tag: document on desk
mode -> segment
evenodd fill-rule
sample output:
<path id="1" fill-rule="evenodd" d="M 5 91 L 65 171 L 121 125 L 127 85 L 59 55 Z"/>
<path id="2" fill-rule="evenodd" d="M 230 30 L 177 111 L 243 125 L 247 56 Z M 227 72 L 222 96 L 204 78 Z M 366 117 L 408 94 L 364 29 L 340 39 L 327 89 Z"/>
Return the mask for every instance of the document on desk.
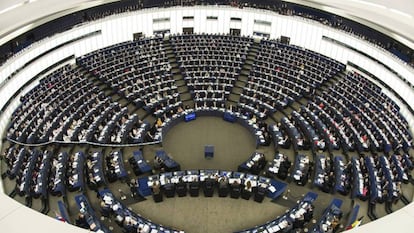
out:
<path id="1" fill-rule="evenodd" d="M 268 187 L 269 191 L 273 193 L 277 191 L 275 187 L 271 185 Z"/>
<path id="2" fill-rule="evenodd" d="M 162 186 L 166 184 L 166 179 L 160 179 L 160 183 Z"/>
<path id="3" fill-rule="evenodd" d="M 251 180 L 251 186 L 253 187 L 257 187 L 257 181 Z"/>

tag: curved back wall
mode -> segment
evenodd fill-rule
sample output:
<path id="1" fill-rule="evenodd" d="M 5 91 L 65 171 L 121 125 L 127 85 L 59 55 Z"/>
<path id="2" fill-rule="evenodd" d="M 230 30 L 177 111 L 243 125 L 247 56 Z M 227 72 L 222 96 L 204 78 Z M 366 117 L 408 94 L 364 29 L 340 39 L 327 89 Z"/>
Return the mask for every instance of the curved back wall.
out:
<path id="1" fill-rule="evenodd" d="M 258 33 L 267 34 L 272 38 L 277 38 L 282 35 L 290 38 L 290 43 L 313 50 L 345 63 L 349 61 L 362 67 L 396 90 L 403 99 L 410 104 L 414 98 L 414 92 L 411 87 L 414 83 L 414 70 L 387 52 L 355 37 L 316 22 L 298 17 L 285 16 L 269 11 L 248 8 L 242 9 L 225 6 L 199 6 L 195 7 L 155 8 L 115 15 L 79 26 L 71 30 L 46 39 L 35 44 L 15 56 L 0 68 L 0 109 L 4 107 L 9 99 L 37 74 L 44 70 L 56 62 L 71 55 L 80 56 L 95 50 L 114 44 L 133 39 L 133 33 L 142 33 L 146 36 L 151 36 L 157 31 L 168 30 L 172 33 L 182 33 L 184 27 L 193 27 L 195 33 L 229 33 L 230 29 L 240 29 L 241 35 L 250 36 Z M 352 50 L 322 39 L 323 35 L 347 44 L 381 61 L 406 79 L 407 83 L 400 79 L 382 65 L 363 55 Z M 19 104 L 19 95 L 6 107 L 8 108 L 0 115 L 0 133 L 4 134 L 13 111 Z M 396 97 L 389 94 L 391 98 L 402 107 L 401 112 L 410 125 L 414 124 L 414 118 Z M 101 33 L 69 43 L 66 42 L 100 30 Z M 25 66 L 29 61 L 54 47 L 57 47 L 29 65 Z M 20 71 L 9 78 L 16 70 Z M 414 209 L 412 203 L 410 209 Z M 400 211 L 396 213 L 407 213 Z"/>

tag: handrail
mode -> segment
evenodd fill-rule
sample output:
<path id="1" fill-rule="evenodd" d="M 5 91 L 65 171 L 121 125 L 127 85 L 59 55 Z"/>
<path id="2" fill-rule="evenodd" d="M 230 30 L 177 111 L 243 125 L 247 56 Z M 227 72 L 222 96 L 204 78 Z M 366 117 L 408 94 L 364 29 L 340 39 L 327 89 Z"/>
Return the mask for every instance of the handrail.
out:
<path id="1" fill-rule="evenodd" d="M 122 144 L 108 144 L 98 143 L 86 141 L 73 141 L 69 142 L 61 141 L 50 141 L 42 143 L 31 143 L 33 144 L 27 143 L 23 143 L 7 137 L 7 140 L 13 143 L 23 146 L 33 147 L 37 147 L 51 145 L 55 144 L 66 145 L 90 145 L 94 146 L 111 147 L 128 147 L 141 146 L 148 145 L 161 144 L 162 140 L 151 142 L 142 143 Z"/>
<path id="2" fill-rule="evenodd" d="M 6 78 L 0 82 L 0 89 L 4 86 L 7 81 L 11 79 L 18 73 L 25 68 L 36 61 L 38 59 L 54 51 L 74 42 L 76 42 L 83 39 L 97 35 L 102 34 L 102 30 L 98 30 L 80 36 L 67 41 L 45 51 L 31 59 L 27 62 L 17 69 Z"/>

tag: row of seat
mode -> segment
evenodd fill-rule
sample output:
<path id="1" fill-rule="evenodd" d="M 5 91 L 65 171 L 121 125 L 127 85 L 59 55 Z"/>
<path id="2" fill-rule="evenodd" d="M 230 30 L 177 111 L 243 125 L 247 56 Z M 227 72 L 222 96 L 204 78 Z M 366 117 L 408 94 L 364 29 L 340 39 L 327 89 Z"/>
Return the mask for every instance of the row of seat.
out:
<path id="1" fill-rule="evenodd" d="M 106 185 L 105 175 L 103 168 L 103 155 L 101 151 L 96 151 L 91 154 L 88 155 L 86 159 L 86 163 L 87 179 L 89 187 L 96 190 L 98 188 L 102 186 Z"/>
<path id="2" fill-rule="evenodd" d="M 108 217 L 114 216 L 115 222 L 124 229 L 124 231 L 128 233 L 143 232 L 152 232 L 155 230 L 154 232 L 177 233 L 182 231 L 167 228 L 163 226 L 154 223 L 149 220 L 142 217 L 131 210 L 121 202 L 117 199 L 111 191 L 107 189 L 103 189 L 98 192 L 98 194 L 101 200 L 101 211 L 103 216 Z"/>
<path id="3" fill-rule="evenodd" d="M 339 138 L 336 137 L 335 131 L 332 127 L 328 127 L 324 122 L 324 120 L 320 119 L 318 112 L 318 111 L 313 112 L 307 107 L 302 105 L 299 111 L 299 113 L 303 115 L 306 120 L 314 127 L 316 131 L 320 136 L 320 141 L 315 141 L 316 145 L 317 145 L 321 148 L 323 148 L 323 144 L 325 144 L 325 149 L 332 153 L 333 150 L 338 150 L 340 147 L 340 142 Z M 308 102 L 308 106 L 312 104 L 312 102 Z"/>
<path id="4" fill-rule="evenodd" d="M 243 90 L 243 97 L 249 99 L 249 104 L 257 109 L 260 109 L 258 117 L 266 117 L 278 110 L 282 110 L 296 100 L 298 100 L 305 95 L 312 93 L 326 81 L 345 68 L 343 64 L 321 55 L 305 49 L 279 43 L 275 41 L 267 40 L 260 41 L 259 52 L 255 58 L 248 79 L 248 83 Z"/>
<path id="5" fill-rule="evenodd" d="M 128 174 L 124 165 L 123 154 L 121 151 L 111 151 L 105 158 L 106 166 L 107 170 L 106 171 L 106 176 L 109 182 L 114 182 L 118 180 L 122 181 L 127 179 L 128 175 Z"/>
<path id="6" fill-rule="evenodd" d="M 266 171 L 267 176 L 271 177 L 275 177 L 276 176 L 280 179 L 284 180 L 287 178 L 289 170 L 291 166 L 291 162 L 286 155 L 280 153 L 276 153 L 273 160 L 270 163 Z"/>
<path id="7" fill-rule="evenodd" d="M 343 148 L 345 152 L 350 151 L 357 150 L 361 152 L 372 150 L 388 153 L 393 149 L 396 150 L 402 149 L 406 152 L 411 146 L 411 134 L 407 131 L 408 127 L 403 123 L 393 123 L 392 119 L 397 117 L 397 122 L 405 122 L 399 113 L 393 108 L 387 107 L 388 111 L 377 112 L 377 109 L 367 108 L 376 105 L 371 102 L 364 99 L 364 103 L 359 99 L 355 99 L 351 93 L 347 95 L 341 94 L 338 90 L 347 93 L 347 90 L 355 90 L 347 88 L 348 77 L 357 77 L 361 79 L 360 75 L 356 73 L 349 73 L 346 78 L 334 86 L 339 89 L 330 88 L 329 92 L 323 92 L 321 96 L 317 95 L 313 98 L 316 103 L 310 101 L 307 107 L 301 105 L 300 114 L 294 112 L 291 114 L 299 128 L 289 127 L 291 126 L 286 119 L 282 119 L 281 126 L 287 130 L 295 150 L 309 147 L 313 149 L 323 149 L 327 148 L 331 152 L 335 149 Z M 240 104 L 242 108 L 252 112 L 262 119 L 265 118 L 267 113 L 274 112 L 277 104 L 272 106 L 268 99 L 263 101 L 257 98 L 263 91 L 266 87 L 260 87 L 260 80 L 253 82 L 249 82 L 240 98 Z M 394 102 L 384 95 L 378 94 L 391 106 Z M 371 86 L 375 86 L 375 91 L 379 90 L 373 83 L 369 83 Z M 269 94 L 264 94 L 264 97 L 268 98 Z M 284 140 L 280 137 L 278 143 Z M 315 110 L 317 114 L 311 112 Z M 356 87 L 354 83 L 352 87 Z M 255 89 L 251 88 L 255 85 Z"/>
<path id="8" fill-rule="evenodd" d="M 324 109 L 326 113 L 330 114 L 332 119 L 335 119 L 336 123 L 340 125 L 348 138 L 351 139 L 354 148 L 350 147 L 350 150 L 356 149 L 360 152 L 372 150 L 381 151 L 388 153 L 392 150 L 398 150 L 402 149 L 406 152 L 411 146 L 411 137 L 410 133 L 406 132 L 407 127 L 403 126 L 397 126 L 393 119 L 400 114 L 392 114 L 379 108 L 371 101 L 373 98 L 366 98 L 362 96 L 358 88 L 353 82 L 356 76 L 360 81 L 360 75 L 357 73 L 349 73 L 346 78 L 329 89 L 329 93 L 325 92 L 319 97 L 315 98 L 319 107 Z M 366 92 L 367 96 L 371 93 L 375 93 L 376 89 L 370 92 Z M 392 102 L 387 96 L 385 103 Z M 401 122 L 400 119 L 395 122 Z"/>
<path id="9" fill-rule="evenodd" d="M 90 230 L 95 232 L 106 233 L 111 233 L 111 232 L 108 227 L 107 228 L 98 217 L 95 212 L 95 211 L 91 205 L 86 195 L 82 194 L 75 196 L 75 200 L 78 206 L 79 210 L 79 217 L 76 221 L 76 225 Z"/>
<path id="10" fill-rule="evenodd" d="M 332 233 L 337 231 L 340 227 L 340 221 L 343 215 L 343 213 L 341 210 L 342 200 L 338 199 L 334 198 L 331 203 L 325 210 L 322 216 L 319 220 L 309 232 L 318 233 Z"/>
<path id="11" fill-rule="evenodd" d="M 313 218 L 314 208 L 313 202 L 315 201 L 318 196 L 317 194 L 312 192 L 308 192 L 301 200 L 298 200 L 298 204 L 290 209 L 284 214 L 262 225 L 257 226 L 253 228 L 237 232 L 238 233 L 251 233 L 264 232 L 268 233 L 285 232 L 290 232 L 295 229 L 303 228 L 304 224 L 308 222 Z"/>
<path id="12" fill-rule="evenodd" d="M 34 88 L 41 89 L 44 93 L 34 98 L 21 98 L 27 102 L 22 102 L 21 106 L 15 110 L 14 117 L 9 127 L 8 137 L 23 142 L 27 141 L 32 142 L 47 141 L 54 137 L 57 133 L 58 126 L 62 125 L 69 112 L 73 112 L 81 103 L 81 99 L 88 99 L 95 94 L 97 90 L 93 88 L 89 82 L 83 78 L 79 78 L 79 71 L 66 66 L 58 70 L 61 72 L 50 74 L 50 76 L 57 76 L 52 81 L 45 83 L 43 82 Z M 85 86 L 85 89 L 79 89 L 78 86 Z"/>
<path id="13" fill-rule="evenodd" d="M 237 79 L 246 58 L 249 49 L 253 41 L 252 38 L 232 36 L 228 35 L 172 35 L 170 39 L 178 63 L 187 86 L 188 86 L 193 99 L 199 105 L 203 105 L 221 107 L 227 99 Z"/>
<path id="14" fill-rule="evenodd" d="M 139 178 L 139 193 L 144 196 L 152 195 L 155 202 L 159 202 L 163 200 L 163 196 L 172 197 L 176 194 L 180 197 L 186 196 L 188 192 L 193 197 L 197 197 L 201 188 L 203 189 L 204 196 L 208 197 L 212 197 L 217 189 L 219 197 L 226 197 L 229 195 L 233 198 L 241 198 L 248 200 L 253 195 L 256 202 L 262 202 L 265 196 L 275 199 L 283 193 L 286 187 L 286 184 L 272 179 L 248 173 L 240 172 L 213 170 L 189 170 L 185 171 L 179 171 L 163 173 L 146 177 Z"/>
<path id="15" fill-rule="evenodd" d="M 85 141 L 105 144 L 110 143 L 114 144 L 127 143 L 139 143 L 143 141 L 141 132 L 136 132 L 143 124 L 136 115 L 128 115 L 128 108 L 123 108 L 117 103 L 112 101 L 109 97 L 105 97 L 104 93 L 99 91 L 97 87 L 81 73 L 80 69 L 75 68 L 68 66 L 64 66 L 41 80 L 39 85 L 34 88 L 35 90 L 22 97 L 22 103 L 13 114 L 15 117 L 9 127 L 8 138 L 21 142 L 28 143 L 37 143 L 58 141 L 63 142 Z"/>
<path id="16" fill-rule="evenodd" d="M 391 202 L 397 200 L 401 194 L 400 183 L 410 181 L 410 172 L 414 167 L 413 162 L 408 154 L 402 155 L 393 155 L 388 158 L 384 156 L 366 156 L 359 159 L 354 157 L 348 165 L 344 164 L 341 156 L 336 156 L 331 164 L 329 158 L 318 154 L 315 158 L 315 176 L 314 185 L 321 188 L 329 177 L 335 180 L 335 190 L 347 195 L 348 184 L 352 182 L 353 196 L 363 200 L 370 199 L 371 203 L 386 201 Z M 89 181 L 97 184 L 101 181 L 94 178 L 104 179 L 103 170 L 103 156 L 102 152 L 95 152 L 86 157 L 81 151 L 69 156 L 66 152 L 59 153 L 56 157 L 48 151 L 28 150 L 24 147 L 20 148 L 17 145 L 8 149 L 6 161 L 9 166 L 9 178 L 13 175 L 12 171 L 17 170 L 16 189 L 20 195 L 38 197 L 47 195 L 47 178 L 43 177 L 50 173 L 50 191 L 54 194 L 64 195 L 65 189 L 61 179 L 65 177 L 64 173 L 68 173 L 68 189 L 72 191 L 83 188 L 83 167 L 86 163 Z M 179 167 L 174 171 L 151 176 L 139 178 L 138 192 L 145 197 L 149 193 L 144 189 L 150 189 L 149 194 L 154 194 L 154 200 L 161 201 L 164 193 L 167 197 L 173 197 L 176 192 L 178 196 L 186 196 L 188 191 L 191 196 L 198 196 L 199 189 L 202 187 L 206 196 L 212 196 L 216 186 L 220 197 L 230 195 L 231 197 L 249 199 L 253 194 L 255 201 L 261 202 L 261 197 L 267 196 L 275 198 L 283 192 L 283 186 L 273 180 L 245 173 L 213 170 L 185 171 L 180 171 Z M 307 181 L 311 165 L 309 157 L 303 155 L 297 155 L 294 167 L 291 175 L 298 185 L 304 185 Z M 118 161 L 117 169 L 120 174 L 126 175 L 124 168 L 119 167 L 122 163 L 122 155 L 116 151 L 111 153 L 106 157 L 108 161 Z M 278 154 L 273 162 L 277 167 L 269 168 L 269 172 L 287 165 L 283 162 L 288 161 L 285 156 Z M 141 152 L 137 151 L 131 159 L 129 163 L 145 164 Z M 245 164 L 246 168 L 250 169 L 248 165 L 260 161 L 263 156 L 255 152 Z M 155 157 L 166 158 L 166 151 L 158 151 Z M 66 160 L 68 160 L 66 171 L 62 171 Z M 147 169 L 142 172 L 150 172 L 151 168 Z M 63 186 L 63 190 L 58 188 L 59 184 Z M 265 188 L 259 193 L 260 187 Z M 96 190 L 101 186 L 95 185 Z M 329 222 L 330 217 L 325 217 Z M 107 166 L 108 171 L 111 166 Z"/>
<path id="17" fill-rule="evenodd" d="M 395 142 L 398 135 L 391 133 L 386 133 L 376 125 L 371 124 L 368 120 L 362 121 L 350 109 L 356 109 L 352 107 L 348 109 L 343 102 L 351 103 L 349 100 L 343 100 L 344 96 L 335 90 L 331 89 L 331 94 L 323 92 L 322 96 L 315 96 L 314 101 L 309 101 L 307 106 L 301 106 L 298 112 L 294 111 L 287 117 L 282 118 L 280 124 L 275 126 L 277 130 L 270 129 L 275 139 L 275 146 L 280 146 L 288 147 L 290 142 L 292 143 L 295 151 L 302 149 L 310 148 L 314 151 L 327 149 L 331 152 L 342 147 L 344 152 L 356 150 L 362 152 L 371 150 L 388 153 L 391 152 L 392 147 L 388 139 L 394 138 Z M 399 134 L 399 143 L 395 144 L 394 150 L 402 149 L 406 152 L 409 148 L 408 143 L 401 142 L 407 137 Z M 377 139 L 381 135 L 381 145 Z M 365 112 L 361 110 L 362 117 Z M 381 126 L 386 126 L 385 121 Z M 344 115 L 339 111 L 344 111 Z M 336 101 L 338 99 L 344 101 Z M 371 146 L 370 141 L 373 142 Z"/>
<path id="18" fill-rule="evenodd" d="M 355 73 L 348 73 L 346 79 L 339 83 L 343 89 L 345 89 L 349 99 L 349 97 L 354 100 L 353 103 L 361 109 L 361 113 L 363 120 L 365 119 L 375 133 L 379 134 L 377 137 L 379 141 L 383 140 L 385 151 L 392 146 L 393 149 L 402 147 L 403 149 L 409 147 L 412 139 L 411 133 L 406 129 L 408 129 L 406 121 L 399 112 L 399 109 L 393 101 L 381 92 L 379 87 L 368 81 L 358 73 L 354 72 Z"/>
<path id="19" fill-rule="evenodd" d="M 36 135 L 43 133 L 39 141 L 46 141 L 62 138 L 71 141 L 87 141 L 103 143 L 109 143 L 142 142 L 142 134 L 136 137 L 137 133 L 130 135 L 129 140 L 125 140 L 127 132 L 136 121 L 136 116 L 132 115 L 128 117 L 126 109 L 99 94 L 96 89 L 91 89 L 95 91 L 83 93 L 100 99 L 85 103 L 75 110 L 76 105 L 70 105 L 63 109 L 51 112 L 47 121 L 37 118 L 38 114 L 26 124 L 22 131 L 13 128 L 13 123 L 9 130 L 11 138 L 29 142 L 38 142 Z M 384 118 L 385 114 L 379 115 L 365 106 L 360 99 L 355 99 L 341 95 L 338 91 L 331 88 L 331 92 L 322 95 L 327 105 L 333 104 L 335 100 L 340 99 L 334 106 L 345 113 L 350 120 L 344 124 L 346 133 L 340 136 L 346 135 L 349 142 L 341 145 L 349 144 L 350 150 L 368 151 L 372 146 L 375 150 L 389 152 L 391 143 L 394 149 L 402 148 L 407 151 L 411 144 L 411 137 L 401 123 L 392 124 L 390 119 Z M 121 44 L 100 50 L 82 57 L 78 61 L 98 76 L 106 72 L 101 70 L 105 62 L 112 64 L 114 60 L 128 63 L 126 58 L 137 55 L 142 60 L 155 60 L 152 51 L 162 46 L 163 41 L 160 37 Z M 271 41 L 262 41 L 261 45 L 264 49 L 263 54 L 275 50 L 274 59 L 287 59 L 291 72 L 296 72 L 299 76 L 309 68 L 313 72 L 312 64 L 324 63 L 331 71 L 325 73 L 332 75 L 344 68 L 342 65 L 320 55 L 292 46 L 287 46 Z M 207 35 L 183 35 L 170 38 L 177 53 L 183 53 L 183 57 L 190 56 L 184 41 L 204 41 L 199 44 L 200 59 L 208 54 L 221 53 L 221 44 L 226 47 L 233 46 L 239 49 L 241 54 L 245 54 L 252 42 L 250 38 L 233 38 L 229 36 Z M 220 78 L 210 77 L 209 72 L 200 72 L 201 77 L 194 78 L 186 77 L 189 82 L 197 88 L 193 90 L 193 96 L 196 100 L 197 107 L 223 107 L 224 101 L 231 91 L 232 83 L 221 83 Z M 268 96 L 266 92 L 270 90 L 266 85 L 274 86 L 274 81 L 270 81 L 266 78 L 261 78 L 248 83 L 240 99 L 239 105 L 241 109 L 257 115 L 260 119 L 265 118 L 267 114 L 276 110 L 279 104 L 272 103 L 267 100 L 256 99 L 259 95 Z M 151 103 L 146 103 L 144 108 L 153 112 L 159 117 L 172 106 L 177 109 L 181 104 L 177 93 L 171 92 L 165 96 L 159 96 Z M 320 135 L 314 135 L 319 144 L 319 149 L 324 149 L 325 146 L 338 148 L 339 144 L 335 142 L 333 135 L 328 135 L 322 118 L 321 122 L 305 108 L 307 119 L 311 120 Z M 56 78 L 57 84 L 49 80 L 54 80 L 48 76 L 43 83 L 53 90 L 65 87 L 68 78 Z M 79 70 L 64 67 L 62 74 L 79 79 L 79 82 L 86 82 L 90 88 L 91 83 L 83 78 L 78 78 Z M 320 73 L 321 77 L 313 77 L 312 85 L 319 86 L 329 78 Z M 346 91 L 348 86 L 355 87 L 346 80 L 336 87 Z M 297 56 L 302 57 L 300 63 L 292 64 L 291 56 Z M 286 80 L 282 86 L 289 88 L 288 83 L 305 82 L 300 78 L 299 81 Z M 368 87 L 373 87 L 372 96 L 385 96 L 378 94 L 378 89 L 369 83 Z M 292 98 L 282 105 L 286 106 L 301 94 L 293 98 L 288 94 L 285 98 Z M 77 96 L 75 103 L 80 104 L 81 100 L 85 95 Z M 284 69 L 277 67 L 275 71 L 277 76 Z M 361 79 L 358 75 L 352 74 L 349 79 Z M 235 45 L 233 41 L 244 41 L 242 45 Z M 359 100 L 358 106 L 349 103 L 354 100 Z M 404 122 L 399 115 L 393 114 L 400 122 Z M 294 149 L 300 149 L 301 145 L 297 148 L 297 143 L 293 140 Z M 355 110 L 363 117 L 355 118 Z M 299 126 L 307 121 L 296 120 Z M 16 138 L 12 136 L 16 131 L 21 137 Z M 258 54 L 257 62 L 264 65 Z M 142 82 L 140 78 L 135 77 L 133 81 Z M 304 140 L 308 139 L 313 135 L 304 135 Z M 371 101 L 367 101 L 368 106 L 375 106 Z M 309 143 L 310 148 L 315 148 L 315 143 Z M 112 79 L 118 82 L 122 75 Z M 204 106 L 197 106 L 200 101 L 204 102 Z M 151 90 L 151 93 L 156 93 L 160 90 Z M 308 129 L 312 131 L 312 127 L 300 127 Z M 134 64 L 125 65 L 134 68 Z M 29 92 L 29 96 L 37 96 Z M 388 99 L 386 103 L 394 103 Z M 97 116 L 98 111 L 103 114 Z M 51 76 L 60 76 L 55 73 Z M 119 110 L 116 114 L 110 113 Z M 200 78 L 201 82 L 195 83 Z M 158 106 L 153 108 L 153 103 Z M 307 129 L 302 131 L 307 134 Z M 332 114 L 331 110 L 326 114 Z M 38 87 L 45 90 L 43 86 Z M 208 82 L 204 82 L 207 77 Z M 271 58 L 262 58 L 266 60 Z"/>
<path id="20" fill-rule="evenodd" d="M 241 172 L 251 173 L 257 175 L 258 175 L 263 168 L 265 167 L 266 163 L 266 159 L 263 153 L 255 152 L 247 159 L 247 160 L 240 165 L 239 164 L 238 171 Z"/>
<path id="21" fill-rule="evenodd" d="M 231 108 L 230 109 L 226 109 L 222 107 L 206 107 L 202 106 L 194 109 L 190 108 L 176 113 L 162 121 L 160 126 L 156 125 L 154 134 L 152 137 L 154 141 L 162 141 L 163 136 L 167 133 L 170 128 L 181 122 L 185 121 L 185 117 L 190 114 L 195 114 L 195 116 L 215 116 L 220 117 L 227 121 L 233 122 L 237 122 L 248 129 L 256 138 L 256 145 L 265 145 L 270 142 L 270 137 L 267 133 L 267 126 L 263 127 L 260 123 L 253 120 L 249 117 Z"/>
<path id="22" fill-rule="evenodd" d="M 150 113 L 158 112 L 159 116 L 164 112 L 159 112 L 164 106 L 168 106 L 180 101 L 178 95 L 177 88 L 171 74 L 171 67 L 168 61 L 165 50 L 164 43 L 162 38 L 145 38 L 136 41 L 126 42 L 116 46 L 112 46 L 95 51 L 82 57 L 77 60 L 78 64 L 86 68 L 104 82 L 108 84 L 115 91 L 126 98 L 138 107 L 142 107 Z"/>
<path id="23" fill-rule="evenodd" d="M 411 179 L 411 172 L 414 168 L 412 158 L 407 154 L 399 155 L 395 154 L 388 157 L 384 155 L 378 156 L 376 155 L 364 156 L 360 159 L 353 157 L 346 165 L 342 156 L 337 155 L 332 157 L 319 154 L 315 154 L 313 159 L 306 155 L 302 154 L 298 154 L 295 158 L 294 166 L 290 172 L 293 181 L 300 185 L 305 185 L 311 175 L 309 171 L 314 170 L 314 179 L 312 185 L 327 193 L 336 192 L 346 196 L 352 189 L 352 197 L 357 197 L 363 200 L 368 200 L 372 203 L 387 201 L 391 203 L 397 200 L 401 197 L 401 183 L 408 183 Z M 291 163 L 285 154 L 276 153 L 274 158 L 266 169 L 265 174 L 270 177 L 277 177 L 281 179 L 286 179 L 290 169 Z"/>

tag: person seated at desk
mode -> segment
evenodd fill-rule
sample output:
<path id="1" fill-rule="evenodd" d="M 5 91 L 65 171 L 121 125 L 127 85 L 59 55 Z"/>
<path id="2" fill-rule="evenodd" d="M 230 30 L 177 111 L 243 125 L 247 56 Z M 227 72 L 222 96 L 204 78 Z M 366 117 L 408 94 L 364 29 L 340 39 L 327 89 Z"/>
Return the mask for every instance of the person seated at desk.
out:
<path id="1" fill-rule="evenodd" d="M 122 227 L 125 231 L 123 232 L 129 233 L 133 233 L 137 232 L 136 227 L 138 224 L 137 220 L 129 215 L 128 215 L 126 216 L 125 217 L 122 226 Z"/>
<path id="2" fill-rule="evenodd" d="M 269 146 L 271 142 L 271 137 L 269 133 L 267 132 L 269 131 L 263 131 L 263 135 L 264 141 L 263 146 Z"/>
<path id="3" fill-rule="evenodd" d="M 321 150 L 325 150 L 326 143 L 325 142 L 322 138 L 321 140 L 315 141 L 315 143 L 318 149 Z"/>
<path id="4" fill-rule="evenodd" d="M 123 223 L 125 218 L 124 212 L 121 207 L 117 204 L 113 205 L 111 207 L 112 210 L 115 215 L 115 222 L 120 226 L 122 226 Z"/>
<path id="5" fill-rule="evenodd" d="M 238 107 L 236 106 L 232 106 L 234 105 L 230 104 L 228 110 L 231 112 L 237 112 L 238 111 Z"/>
<path id="6" fill-rule="evenodd" d="M 242 191 L 242 198 L 247 200 L 250 199 L 251 195 L 252 195 L 253 189 L 254 188 L 251 181 L 249 180 L 245 180 L 244 185 L 244 187 Z"/>
<path id="7" fill-rule="evenodd" d="M 239 198 L 240 196 L 241 188 L 241 184 L 236 180 L 235 179 L 231 185 L 231 197 L 234 198 Z"/>
<path id="8" fill-rule="evenodd" d="M 152 190 L 153 198 L 155 202 L 161 202 L 162 200 L 161 187 L 159 181 L 155 181 L 151 188 Z"/>
<path id="9" fill-rule="evenodd" d="M 282 221 L 278 224 L 283 233 L 286 233 L 291 232 L 291 231 L 293 227 L 291 222 L 286 220 L 286 219 Z"/>
<path id="10" fill-rule="evenodd" d="M 215 180 L 210 178 L 207 178 L 204 182 L 204 195 L 207 197 L 212 197 L 214 192 L 214 186 Z"/>
<path id="11" fill-rule="evenodd" d="M 297 140 L 297 144 L 299 148 L 302 148 L 304 145 L 304 139 L 302 138 L 298 138 Z"/>
<path id="12" fill-rule="evenodd" d="M 176 191 L 179 197 L 182 197 L 186 195 L 187 193 L 187 184 L 183 181 L 182 177 L 180 177 L 177 184 L 176 185 Z"/>
<path id="13" fill-rule="evenodd" d="M 165 122 L 166 119 L 170 119 L 175 113 L 174 109 L 170 109 L 169 111 L 164 112 L 164 114 L 163 114 L 162 118 Z M 161 122 L 161 124 L 160 127 L 162 124 Z"/>
<path id="14" fill-rule="evenodd" d="M 148 225 L 143 226 L 140 224 L 137 229 L 137 233 L 149 233 L 150 231 L 149 227 L 148 226 Z"/>
<path id="15" fill-rule="evenodd" d="M 190 196 L 194 197 L 198 196 L 199 192 L 199 180 L 198 182 L 197 178 L 193 177 L 189 185 L 190 192 Z"/>
<path id="16" fill-rule="evenodd" d="M 334 231 L 333 227 L 326 224 L 322 224 L 321 229 L 323 232 L 324 233 L 333 233 L 333 229 Z"/>
<path id="17" fill-rule="evenodd" d="M 162 122 L 161 118 L 157 118 L 156 122 L 156 126 L 159 128 L 162 127 L 163 122 Z"/>
<path id="18" fill-rule="evenodd" d="M 174 183 L 171 183 L 169 179 L 166 179 L 166 183 L 163 186 L 164 193 L 166 196 L 167 197 L 174 197 L 175 195 L 175 188 L 176 188 Z"/>
<path id="19" fill-rule="evenodd" d="M 129 133 L 129 138 L 133 140 L 134 139 L 138 138 L 139 136 L 139 129 L 138 127 L 134 127 Z"/>
<path id="20" fill-rule="evenodd" d="M 75 221 L 75 225 L 82 228 L 87 229 L 89 228 L 89 226 L 84 214 L 80 213 L 79 212 L 77 219 Z"/>
<path id="21" fill-rule="evenodd" d="M 291 165 L 289 161 L 285 160 L 282 162 L 281 162 L 277 176 L 281 179 L 286 179 L 288 172 L 289 169 Z"/>
<path id="22" fill-rule="evenodd" d="M 98 191 L 97 188 L 98 188 L 98 184 L 95 179 L 93 174 L 90 171 L 88 174 L 88 184 L 92 190 L 97 191 Z"/>
<path id="23" fill-rule="evenodd" d="M 160 169 L 164 166 L 164 162 L 160 157 L 156 156 L 154 158 L 154 169 Z"/>
<path id="24" fill-rule="evenodd" d="M 332 223 L 331 221 L 331 225 L 334 231 L 335 229 L 336 231 L 337 226 L 339 225 L 341 216 L 334 215 L 333 218 Z"/>
<path id="25" fill-rule="evenodd" d="M 226 197 L 228 193 L 228 180 L 226 176 L 223 176 L 218 179 L 219 187 L 219 196 L 222 197 Z"/>
<path id="26" fill-rule="evenodd" d="M 145 139 L 146 141 L 150 142 L 154 141 L 155 134 L 157 133 L 158 129 L 159 128 L 157 124 L 154 124 L 149 131 L 147 131 Z"/>
<path id="27" fill-rule="evenodd" d="M 89 155 L 87 161 L 87 167 L 90 171 L 92 169 L 97 162 L 97 160 L 93 160 L 93 157 L 92 159 Z"/>
<path id="28" fill-rule="evenodd" d="M 308 205 L 305 209 L 306 209 L 306 211 L 304 215 L 304 219 L 307 223 L 308 222 L 313 218 L 314 207 L 313 204 Z"/>
<path id="29" fill-rule="evenodd" d="M 295 220 L 293 224 L 293 228 L 297 229 L 299 228 L 303 228 L 303 227 L 305 223 L 305 215 L 306 211 L 305 213 L 298 212 L 296 216 L 295 215 Z"/>
<path id="30" fill-rule="evenodd" d="M 396 188 L 395 186 L 396 194 L 397 198 L 396 196 L 393 201 L 394 201 L 394 204 L 396 204 L 401 197 L 402 196 L 401 183 L 400 181 L 396 182 Z"/>
<path id="31" fill-rule="evenodd" d="M 248 192 L 252 192 L 252 188 L 253 190 L 252 184 L 250 180 L 246 180 L 244 186 L 244 190 Z"/>
<path id="32" fill-rule="evenodd" d="M 286 133 L 285 135 L 281 140 L 280 138 L 278 144 L 282 145 L 282 147 L 286 149 L 289 142 L 289 137 Z"/>
<path id="33" fill-rule="evenodd" d="M 255 124 L 257 121 L 256 115 L 253 115 L 249 121 L 248 120 L 249 124 Z"/>
<path id="34" fill-rule="evenodd" d="M 257 187 L 257 192 L 255 193 L 254 200 L 257 202 L 261 203 L 263 200 L 266 194 L 267 190 L 267 185 L 263 183 L 261 183 L 260 186 Z"/>

